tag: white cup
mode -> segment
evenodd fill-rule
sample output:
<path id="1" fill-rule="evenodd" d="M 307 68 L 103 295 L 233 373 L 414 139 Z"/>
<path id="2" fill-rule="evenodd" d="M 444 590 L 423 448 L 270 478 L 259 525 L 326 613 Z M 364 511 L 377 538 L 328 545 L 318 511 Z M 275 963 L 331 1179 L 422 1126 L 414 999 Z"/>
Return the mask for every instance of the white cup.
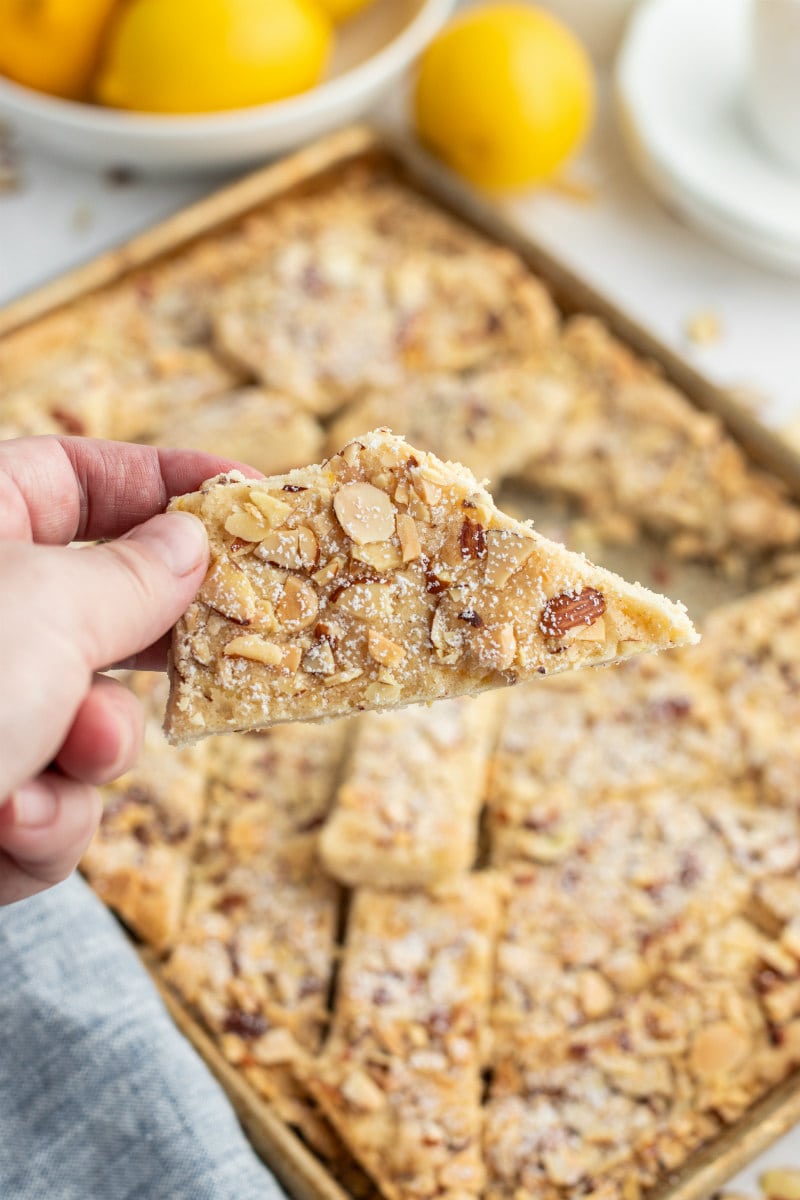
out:
<path id="1" fill-rule="evenodd" d="M 748 92 L 748 106 L 751 123 L 759 139 L 771 155 L 796 171 L 800 171 L 800 0 L 753 0 Z"/>

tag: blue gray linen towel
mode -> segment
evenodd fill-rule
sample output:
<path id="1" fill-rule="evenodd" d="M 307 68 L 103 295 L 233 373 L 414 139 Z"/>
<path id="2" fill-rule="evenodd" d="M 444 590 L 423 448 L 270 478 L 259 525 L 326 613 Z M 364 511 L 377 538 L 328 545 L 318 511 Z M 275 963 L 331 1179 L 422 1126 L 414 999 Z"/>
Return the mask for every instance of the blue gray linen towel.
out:
<path id="1" fill-rule="evenodd" d="M 199 1058 L 174 1027 L 146 973 L 114 921 L 80 878 L 73 878 L 52 891 L 0 911 L 0 1200 L 282 1200 L 282 1191 L 248 1146 L 227 1100 Z"/>

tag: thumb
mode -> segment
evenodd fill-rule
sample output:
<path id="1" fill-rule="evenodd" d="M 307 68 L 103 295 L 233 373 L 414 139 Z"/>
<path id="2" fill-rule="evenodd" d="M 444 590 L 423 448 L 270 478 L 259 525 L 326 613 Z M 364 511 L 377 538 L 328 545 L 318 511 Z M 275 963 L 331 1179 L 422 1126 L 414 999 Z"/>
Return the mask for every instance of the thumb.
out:
<path id="1" fill-rule="evenodd" d="M 87 666 L 92 672 L 137 654 L 160 638 L 188 607 L 202 583 L 208 562 L 208 542 L 205 528 L 195 516 L 180 511 L 154 517 L 115 542 L 65 553 L 64 576 L 61 582 L 60 622 L 66 622 L 71 637 L 81 646 Z"/>

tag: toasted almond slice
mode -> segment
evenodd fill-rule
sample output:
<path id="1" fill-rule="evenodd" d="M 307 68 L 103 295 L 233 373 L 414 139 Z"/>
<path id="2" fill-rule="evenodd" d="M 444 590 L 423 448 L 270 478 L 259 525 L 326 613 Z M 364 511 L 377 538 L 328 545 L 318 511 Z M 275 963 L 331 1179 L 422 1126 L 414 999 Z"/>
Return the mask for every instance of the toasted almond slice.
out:
<path id="1" fill-rule="evenodd" d="M 336 664 L 332 649 L 329 643 L 324 640 L 316 641 L 307 651 L 302 661 L 303 669 L 312 674 L 329 676 L 334 674 L 336 670 Z"/>
<path id="2" fill-rule="evenodd" d="M 296 529 L 286 529 L 265 531 L 256 553 L 259 558 L 283 568 L 292 570 L 309 569 L 315 566 L 319 551 L 318 543 L 314 531 L 302 525 Z"/>
<path id="3" fill-rule="evenodd" d="M 250 505 L 245 508 L 236 508 L 226 519 L 224 525 L 225 530 L 234 537 L 247 542 L 260 542 L 267 531 L 267 526 L 261 514 Z"/>
<path id="4" fill-rule="evenodd" d="M 403 559 L 400 549 L 391 542 L 381 542 L 362 546 L 354 546 L 351 557 L 355 560 L 364 563 L 380 573 L 395 570 L 402 565 Z"/>
<path id="5" fill-rule="evenodd" d="M 347 562 L 343 555 L 336 555 L 325 564 L 313 573 L 311 577 L 314 583 L 321 587 L 335 578 Z"/>
<path id="6" fill-rule="evenodd" d="M 493 670 L 504 671 L 513 667 L 517 652 L 517 644 L 513 626 L 509 622 L 497 626 L 479 629 L 469 640 L 472 651 L 481 664 Z"/>
<path id="7" fill-rule="evenodd" d="M 391 668 L 398 667 L 406 657 L 406 651 L 402 646 L 388 638 L 378 630 L 371 628 L 368 632 L 368 651 L 371 657 L 380 664 Z"/>
<path id="8" fill-rule="evenodd" d="M 274 529 L 282 526 L 292 511 L 290 505 L 264 491 L 254 489 L 251 493 L 251 502 L 256 507 L 266 520 L 268 527 Z"/>
<path id="9" fill-rule="evenodd" d="M 373 484 L 365 482 L 346 483 L 336 492 L 333 502 L 334 512 L 343 530 L 356 544 L 361 546 L 389 540 L 395 532 L 395 509 L 390 497 Z"/>
<path id="10" fill-rule="evenodd" d="M 487 554 L 484 578 L 487 586 L 497 589 L 502 589 L 513 575 L 524 565 L 537 548 L 534 538 L 527 538 L 514 532 L 495 530 L 486 534 Z"/>
<path id="11" fill-rule="evenodd" d="M 406 563 L 417 560 L 421 554 L 421 545 L 415 521 L 411 516 L 405 513 L 400 513 L 397 517 L 397 530 L 402 552 L 402 562 Z"/>
<path id="12" fill-rule="evenodd" d="M 225 645 L 223 652 L 226 657 L 240 657 L 272 667 L 277 667 L 281 665 L 283 660 L 283 647 L 275 643 L 266 640 L 258 635 L 253 634 L 236 637 Z"/>
<path id="13" fill-rule="evenodd" d="M 294 576 L 289 576 L 286 581 L 283 595 L 277 606 L 276 615 L 280 624 L 289 632 L 297 632 L 307 628 L 315 622 L 319 609 L 319 600 L 317 594 L 309 583 Z"/>
<path id="14" fill-rule="evenodd" d="M 266 640 L 258 635 L 250 634 L 235 638 L 224 647 L 223 654 L 227 657 L 239 657 L 293 674 L 298 670 L 302 653 L 298 644 L 280 645 Z"/>
<path id="15" fill-rule="evenodd" d="M 224 616 L 240 624 L 249 624 L 256 615 L 257 607 L 256 594 L 245 572 L 233 563 L 220 559 L 212 565 L 199 594 L 199 599 Z"/>

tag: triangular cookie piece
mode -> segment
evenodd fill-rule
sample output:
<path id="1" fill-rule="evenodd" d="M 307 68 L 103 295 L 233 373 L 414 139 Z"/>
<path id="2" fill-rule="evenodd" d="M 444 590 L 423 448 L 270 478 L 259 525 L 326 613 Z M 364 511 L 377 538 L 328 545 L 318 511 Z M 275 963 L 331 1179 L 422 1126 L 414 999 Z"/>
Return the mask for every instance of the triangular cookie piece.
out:
<path id="1" fill-rule="evenodd" d="M 644 651 L 694 642 L 696 634 L 684 608 L 597 567 L 502 513 L 468 469 L 414 449 L 384 429 L 356 439 L 325 463 L 256 482 L 234 472 L 210 480 L 198 492 L 175 499 L 170 508 L 195 513 L 208 527 L 212 561 L 203 589 L 174 630 L 166 730 L 175 743 L 217 733 L 260 728 L 282 721 L 314 720 L 473 693 L 572 668 L 621 660 Z"/>

